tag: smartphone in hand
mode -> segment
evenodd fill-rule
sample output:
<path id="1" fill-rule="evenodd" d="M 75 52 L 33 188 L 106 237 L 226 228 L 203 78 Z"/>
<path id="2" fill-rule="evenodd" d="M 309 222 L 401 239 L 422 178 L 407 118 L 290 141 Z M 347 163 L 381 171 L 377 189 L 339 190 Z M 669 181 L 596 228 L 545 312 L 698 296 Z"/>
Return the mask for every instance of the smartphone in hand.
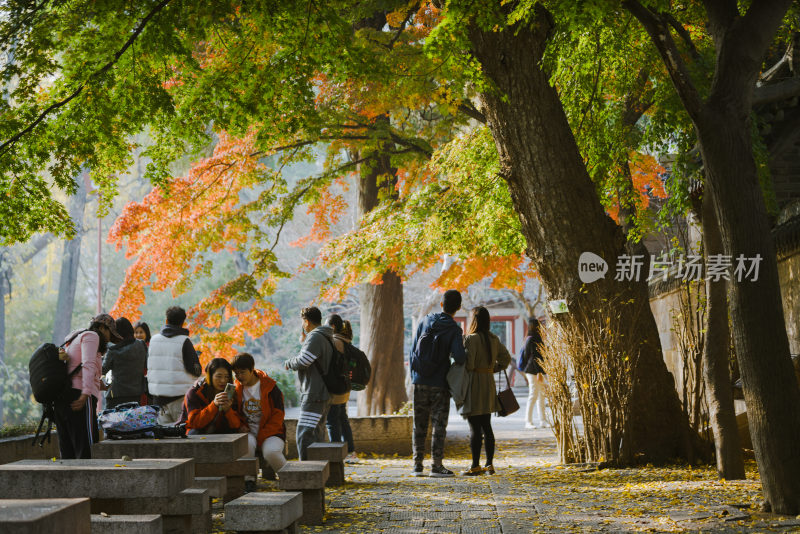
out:
<path id="1" fill-rule="evenodd" d="M 233 400 L 235 398 L 235 394 L 236 390 L 235 385 L 231 383 L 228 383 L 225 388 L 225 393 L 228 395 L 229 399 Z"/>

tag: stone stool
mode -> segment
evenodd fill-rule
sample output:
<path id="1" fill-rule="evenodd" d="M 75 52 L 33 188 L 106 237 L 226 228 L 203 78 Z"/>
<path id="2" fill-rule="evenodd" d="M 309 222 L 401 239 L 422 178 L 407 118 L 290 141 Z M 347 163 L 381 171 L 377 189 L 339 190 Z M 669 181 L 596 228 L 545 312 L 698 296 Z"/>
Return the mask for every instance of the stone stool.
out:
<path id="1" fill-rule="evenodd" d="M 347 445 L 343 442 L 337 443 L 314 443 L 308 447 L 307 452 L 309 460 L 325 461 L 329 461 L 330 474 L 326 484 L 327 487 L 340 486 L 345 484 L 344 473 L 344 460 L 347 455 Z"/>
<path id="2" fill-rule="evenodd" d="M 277 534 L 297 534 L 297 521 L 303 516 L 303 501 L 302 494 L 298 492 L 260 492 L 247 494 L 224 505 L 225 529 L 240 532 L 256 531 Z"/>
<path id="3" fill-rule="evenodd" d="M 163 530 L 161 515 L 148 514 L 146 515 L 115 515 L 105 516 L 98 514 L 91 514 L 91 534 L 162 534 Z"/>
<path id="4" fill-rule="evenodd" d="M 288 463 L 278 471 L 279 483 L 279 489 L 286 491 L 301 491 L 303 495 L 303 513 L 300 523 L 308 525 L 318 525 L 322 523 L 325 510 L 325 501 L 324 488 L 329 475 L 329 465 L 327 461 L 294 461 Z"/>

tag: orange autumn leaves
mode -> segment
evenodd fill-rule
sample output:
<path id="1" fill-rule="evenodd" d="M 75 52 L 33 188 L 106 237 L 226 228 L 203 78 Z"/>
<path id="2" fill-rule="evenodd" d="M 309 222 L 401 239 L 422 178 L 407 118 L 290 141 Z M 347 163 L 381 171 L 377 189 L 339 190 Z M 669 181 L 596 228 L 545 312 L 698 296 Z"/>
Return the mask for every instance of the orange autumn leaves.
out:
<path id="1" fill-rule="evenodd" d="M 632 151 L 628 164 L 630 170 L 634 196 L 633 201 L 639 211 L 645 210 L 650 206 L 651 198 L 666 199 L 667 195 L 661 177 L 666 171 L 656 160 L 653 156 Z M 609 215 L 615 222 L 619 223 L 620 206 L 621 200 L 617 194 L 613 194 L 607 211 Z"/>
<path id="2" fill-rule="evenodd" d="M 258 160 L 254 145 L 254 132 L 241 139 L 234 139 L 222 132 L 211 156 L 200 160 L 182 177 L 173 178 L 169 183 L 169 192 L 157 186 L 140 202 L 129 202 L 109 232 L 108 240 L 119 248 L 126 245 L 126 257 L 136 259 L 128 269 L 116 303 L 111 312 L 114 316 L 125 316 L 133 320 L 140 318 L 146 288 L 156 291 L 171 289 L 174 297 L 189 289 L 197 278 L 209 272 L 213 265 L 211 255 L 224 251 L 242 250 L 255 229 L 249 218 L 244 216 L 240 200 L 240 193 L 260 180 L 266 169 Z M 279 320 L 275 306 L 265 299 L 274 290 L 275 280 L 270 275 L 257 280 L 252 275 L 242 274 L 201 300 L 188 311 L 193 326 L 200 335 L 204 356 L 230 356 L 234 353 L 233 344 L 243 345 L 247 334 L 258 337 Z"/>

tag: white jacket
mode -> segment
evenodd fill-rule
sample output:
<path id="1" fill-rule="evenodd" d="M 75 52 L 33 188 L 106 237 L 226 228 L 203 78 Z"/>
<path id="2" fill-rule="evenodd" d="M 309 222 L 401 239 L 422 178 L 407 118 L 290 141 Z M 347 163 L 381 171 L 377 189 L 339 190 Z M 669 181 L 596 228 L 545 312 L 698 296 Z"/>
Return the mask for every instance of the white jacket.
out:
<path id="1" fill-rule="evenodd" d="M 151 337 L 148 354 L 147 369 L 147 381 L 150 395 L 170 397 L 184 396 L 197 379 L 185 370 L 182 353 L 183 345 L 188 336 L 184 335 L 179 335 L 172 337 L 166 337 L 161 334 L 157 334 Z"/>

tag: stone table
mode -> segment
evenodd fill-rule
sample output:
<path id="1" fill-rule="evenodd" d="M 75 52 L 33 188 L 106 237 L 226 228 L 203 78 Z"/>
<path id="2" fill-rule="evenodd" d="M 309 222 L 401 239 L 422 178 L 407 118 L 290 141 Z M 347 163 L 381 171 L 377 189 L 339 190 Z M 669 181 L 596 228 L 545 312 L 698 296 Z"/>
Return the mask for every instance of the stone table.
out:
<path id="1" fill-rule="evenodd" d="M 226 490 L 224 496 L 225 502 L 244 494 L 244 477 L 248 475 L 258 476 L 258 464 L 256 458 L 245 458 L 248 452 L 247 441 L 247 434 L 211 434 L 209 435 L 192 435 L 185 438 L 165 438 L 161 439 L 149 438 L 129 440 L 105 440 L 93 445 L 92 452 L 94 458 L 118 459 L 127 456 L 134 459 L 153 458 L 193 458 L 195 462 L 194 477 L 226 477 Z"/>
<path id="2" fill-rule="evenodd" d="M 55 531 L 65 534 L 91 534 L 90 511 L 90 501 L 86 498 L 58 498 L 56 499 L 8 499 L 0 500 L 0 531 L 4 534 L 48 534 Z M 13 488 L 4 487 L 10 493 L 14 493 Z"/>
<path id="3" fill-rule="evenodd" d="M 196 524 L 196 531 L 202 531 L 210 520 L 209 498 L 207 490 L 190 489 L 194 481 L 194 461 L 190 459 L 145 459 L 128 461 L 105 459 L 84 460 L 24 460 L 0 466 L 0 488 L 13 488 L 14 497 L 29 498 L 90 497 L 91 513 L 99 513 L 133 515 L 158 513 L 162 515 L 164 532 L 191 532 Z"/>

